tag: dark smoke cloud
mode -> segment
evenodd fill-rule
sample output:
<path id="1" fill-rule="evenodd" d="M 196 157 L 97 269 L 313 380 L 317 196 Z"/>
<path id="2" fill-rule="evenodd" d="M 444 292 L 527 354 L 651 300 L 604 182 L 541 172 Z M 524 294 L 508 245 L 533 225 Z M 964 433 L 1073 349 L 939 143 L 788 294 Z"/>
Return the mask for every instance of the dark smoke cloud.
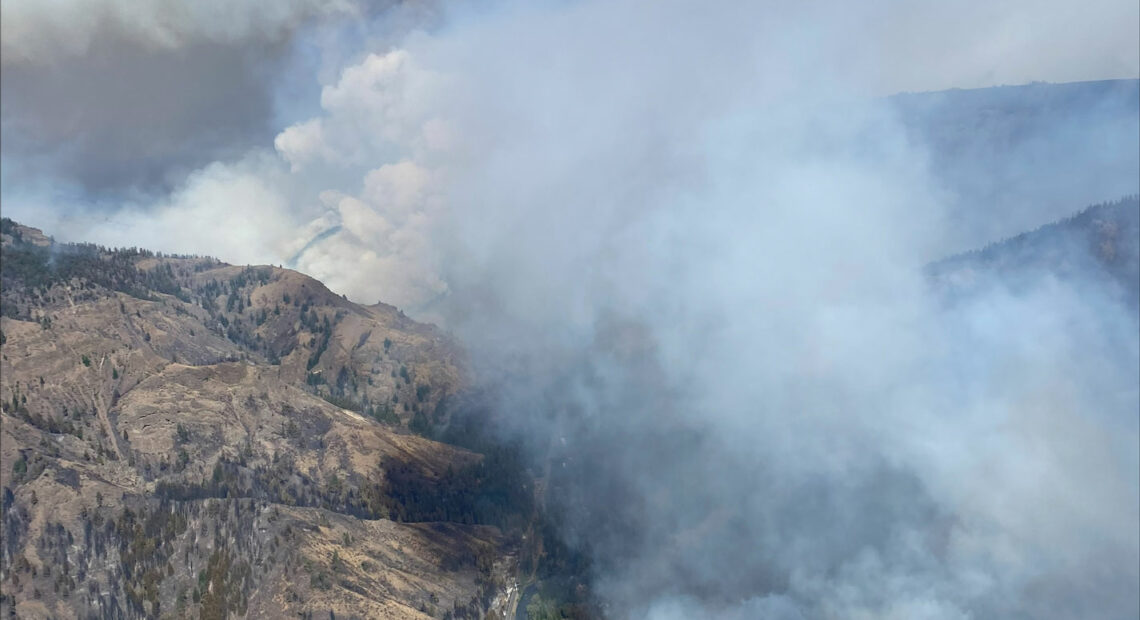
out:
<path id="1" fill-rule="evenodd" d="M 45 66 L 27 63 L 4 67 L 0 83 L 4 116 L 4 161 L 22 164 L 35 173 L 59 175 L 97 194 L 137 186 L 144 189 L 169 189 L 187 173 L 214 160 L 234 158 L 273 137 L 273 75 L 283 67 L 283 45 L 220 44 L 212 41 L 198 41 L 171 49 L 153 50 L 138 42 L 99 38 L 80 56 L 57 61 Z"/>
<path id="2" fill-rule="evenodd" d="M 10 177 L 48 177 L 52 182 L 75 185 L 90 197 L 112 205 L 114 200 L 172 191 L 190 172 L 216 161 L 234 161 L 256 147 L 271 143 L 275 134 L 298 113 L 311 113 L 313 104 L 299 105 L 296 99 L 310 100 L 320 93 L 310 74 L 298 81 L 296 68 L 314 69 L 305 59 L 330 48 L 320 37 L 347 35 L 367 26 L 372 41 L 429 21 L 433 3 L 417 3 L 413 9 L 400 9 L 387 0 L 300 0 L 279 3 L 231 2 L 178 3 L 161 0 L 134 2 L 104 0 L 93 3 L 5 3 L 3 21 L 3 68 L 0 79 L 5 165 L 19 171 Z"/>

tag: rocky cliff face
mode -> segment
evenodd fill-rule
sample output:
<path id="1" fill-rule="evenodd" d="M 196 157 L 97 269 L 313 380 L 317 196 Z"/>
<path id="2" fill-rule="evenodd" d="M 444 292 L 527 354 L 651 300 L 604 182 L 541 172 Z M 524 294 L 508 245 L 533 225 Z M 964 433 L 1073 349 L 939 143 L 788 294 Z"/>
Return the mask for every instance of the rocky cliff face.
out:
<path id="1" fill-rule="evenodd" d="M 413 434 L 448 422 L 448 404 L 465 384 L 461 353 L 439 329 L 414 322 L 392 307 L 354 305 L 310 278 L 285 269 L 229 266 L 210 259 L 54 243 L 40 232 L 5 220 L 2 232 L 0 472 L 3 514 L 0 615 L 27 618 L 243 617 L 480 618 L 504 613 L 519 554 L 513 536 L 504 533 L 505 511 L 490 511 L 480 490 L 486 479 L 483 456 Z"/>

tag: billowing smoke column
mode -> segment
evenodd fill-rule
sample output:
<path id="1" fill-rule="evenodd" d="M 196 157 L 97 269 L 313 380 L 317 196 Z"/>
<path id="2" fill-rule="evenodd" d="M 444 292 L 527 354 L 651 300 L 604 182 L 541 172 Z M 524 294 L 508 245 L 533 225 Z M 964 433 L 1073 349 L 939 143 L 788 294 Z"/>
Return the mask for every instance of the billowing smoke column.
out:
<path id="1" fill-rule="evenodd" d="M 449 291 L 433 308 L 467 341 L 482 379 L 497 388 L 511 424 L 550 456 L 549 502 L 567 542 L 593 559 L 594 587 L 615 617 L 861 618 L 1130 617 L 1138 604 L 1137 347 L 1135 311 L 1052 280 L 1015 293 L 996 292 L 946 308 L 922 278 L 922 266 L 947 250 L 943 200 L 923 145 L 912 143 L 886 106 L 873 104 L 829 62 L 848 48 L 837 20 L 631 4 L 601 9 L 592 5 L 486 21 L 448 38 L 409 42 L 408 54 L 456 81 L 445 85 L 458 104 L 442 114 L 452 142 L 436 166 L 428 154 L 420 161 L 446 181 L 434 255 Z"/>
<path id="2" fill-rule="evenodd" d="M 1129 618 L 1140 614 L 1140 348 L 1135 311 L 1112 294 L 1048 277 L 1011 291 L 998 281 L 983 294 L 948 303 L 924 276 L 923 265 L 970 245 L 969 230 L 1013 232 L 1063 215 L 1052 211 L 1033 221 L 973 210 L 966 220 L 940 155 L 900 123 L 894 103 L 876 97 L 896 90 L 990 83 L 1045 67 L 1072 80 L 1086 75 L 1078 58 L 1115 58 L 1116 22 L 1072 25 L 1098 12 L 1071 15 L 1054 6 L 922 8 L 910 3 L 697 4 L 629 1 L 473 8 L 453 13 L 433 33 L 414 32 L 391 48 L 330 55 L 353 58 L 322 88 L 319 113 L 285 128 L 268 149 L 198 170 L 160 204 L 123 212 L 127 238 L 184 238 L 203 214 L 234 218 L 224 240 L 233 260 L 289 263 L 360 299 L 389 301 L 442 321 L 468 345 L 479 383 L 492 393 L 507 436 L 522 438 L 549 467 L 547 503 L 565 543 L 590 558 L 594 591 L 615 618 Z M 1115 176 L 1108 195 L 1076 168 L 1071 195 L 1094 203 L 1136 188 Z M 1071 128 L 1049 143 L 1074 162 L 1092 145 Z M 1024 170 L 1007 163 L 1003 174 L 1031 186 L 1041 158 L 1026 158 Z M 1007 38 L 1011 23 L 1024 27 L 1020 44 Z"/>
<path id="3" fill-rule="evenodd" d="M 922 266 L 952 246 L 942 208 L 948 201 L 923 145 L 912 142 L 885 105 L 869 104 L 842 65 L 851 38 L 840 30 L 850 15 L 821 17 L 635 5 L 598 9 L 588 6 L 488 23 L 410 53 L 465 79 L 451 85 L 461 104 L 449 112 L 459 164 L 441 168 L 448 177 L 441 264 L 449 294 L 435 307 L 470 346 L 481 377 L 501 390 L 500 407 L 539 450 L 551 450 L 550 503 L 567 542 L 593 559 L 594 587 L 615 617 L 845 618 L 1130 617 L 1138 612 L 1138 358 L 1135 310 L 1050 279 L 1025 291 L 994 293 L 945 307 L 922 278 Z"/>

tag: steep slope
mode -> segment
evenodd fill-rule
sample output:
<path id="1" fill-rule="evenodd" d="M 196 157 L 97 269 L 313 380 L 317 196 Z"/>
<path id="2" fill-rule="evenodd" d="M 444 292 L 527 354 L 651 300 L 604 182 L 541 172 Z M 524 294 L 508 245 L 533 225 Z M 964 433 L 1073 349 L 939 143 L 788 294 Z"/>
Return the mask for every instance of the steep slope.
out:
<path id="1" fill-rule="evenodd" d="M 0 484 L 3 488 L 3 545 L 0 554 L 0 613 L 22 617 L 322 617 L 478 617 L 503 610 L 516 565 L 515 542 L 498 527 L 514 507 L 488 510 L 496 501 L 482 492 L 487 468 L 481 455 L 426 439 L 403 429 L 410 422 L 446 418 L 446 399 L 463 385 L 462 360 L 449 340 L 433 327 L 415 323 L 391 307 L 354 305 L 302 274 L 270 267 L 240 268 L 197 257 L 167 257 L 142 251 L 55 244 L 39 231 L 3 221 L 0 338 Z"/>

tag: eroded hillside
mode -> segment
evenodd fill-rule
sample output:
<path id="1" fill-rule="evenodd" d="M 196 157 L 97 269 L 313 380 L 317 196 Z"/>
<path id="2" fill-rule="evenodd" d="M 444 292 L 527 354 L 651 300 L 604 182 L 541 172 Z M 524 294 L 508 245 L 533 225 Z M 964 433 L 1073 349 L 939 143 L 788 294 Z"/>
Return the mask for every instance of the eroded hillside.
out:
<path id="1" fill-rule="evenodd" d="M 0 483 L 3 487 L 2 612 L 23 618 L 256 617 L 481 618 L 508 612 L 519 552 L 508 527 L 526 521 L 526 504 L 495 488 L 484 456 L 416 435 L 447 421 L 449 401 L 463 385 L 463 364 L 457 349 L 438 329 L 414 322 L 392 307 L 355 305 L 304 275 L 271 267 L 238 268 L 209 259 L 54 243 L 40 232 L 5 220 L 3 230 L 2 358 L 0 362 Z M 530 497 L 525 487 L 512 495 Z"/>

